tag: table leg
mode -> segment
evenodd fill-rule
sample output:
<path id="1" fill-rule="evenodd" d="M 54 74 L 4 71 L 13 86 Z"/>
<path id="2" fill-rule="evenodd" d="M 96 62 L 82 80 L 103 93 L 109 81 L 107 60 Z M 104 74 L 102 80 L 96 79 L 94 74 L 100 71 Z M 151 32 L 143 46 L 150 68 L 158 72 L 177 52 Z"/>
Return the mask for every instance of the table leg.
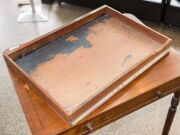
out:
<path id="1" fill-rule="evenodd" d="M 178 92 L 175 92 L 173 98 L 172 96 L 171 105 L 168 112 L 166 120 L 164 126 L 163 130 L 162 135 L 168 135 L 169 133 L 169 131 L 171 127 L 173 121 L 177 108 L 178 105 L 180 100 L 180 91 L 176 91 Z"/>

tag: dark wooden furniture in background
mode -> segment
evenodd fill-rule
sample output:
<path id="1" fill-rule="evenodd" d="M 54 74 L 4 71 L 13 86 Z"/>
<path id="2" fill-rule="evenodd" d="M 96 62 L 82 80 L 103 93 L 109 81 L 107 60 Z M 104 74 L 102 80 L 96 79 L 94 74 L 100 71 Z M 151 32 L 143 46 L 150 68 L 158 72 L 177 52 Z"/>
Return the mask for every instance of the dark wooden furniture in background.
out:
<path id="1" fill-rule="evenodd" d="M 165 11 L 164 19 L 164 23 L 170 25 L 168 26 L 175 25 L 180 26 L 180 1 L 176 0 L 168 0 L 167 5 Z"/>
<path id="2" fill-rule="evenodd" d="M 106 4 L 118 10 L 123 13 L 130 13 L 135 15 L 140 18 L 145 19 L 152 20 L 157 22 L 161 22 L 162 21 L 170 26 L 174 25 L 179 26 L 180 26 L 180 1 L 176 0 L 163 0 L 162 1 L 160 4 L 157 0 L 157 2 L 154 2 L 150 0 L 147 1 L 143 0 L 120 0 L 122 1 L 114 0 L 91 0 L 87 1 L 83 0 L 57 0 L 60 2 L 58 3 L 65 2 L 81 6 L 83 6 L 91 8 L 96 8 L 104 4 Z M 43 3 L 51 3 L 55 0 L 42 0 Z M 173 2 L 173 1 L 177 4 L 173 5 L 169 4 Z"/>
<path id="3" fill-rule="evenodd" d="M 41 0 L 42 3 L 47 4 L 51 4 L 55 1 L 53 0 Z"/>
<path id="4" fill-rule="evenodd" d="M 149 0 L 148 1 L 144 0 L 120 0 L 122 1 L 114 0 L 107 0 L 107 5 L 108 5 L 116 9 L 121 12 L 126 13 L 130 13 L 138 17 L 139 18 L 151 20 L 158 22 L 160 22 L 162 19 L 164 9 L 165 1 L 166 0 L 162 0 L 160 3 L 159 0 L 156 2 Z"/>
<path id="5" fill-rule="evenodd" d="M 147 19 L 159 22 L 162 20 L 162 16 L 164 8 L 165 2 L 165 0 L 163 0 L 160 2 L 157 0 L 157 2 L 154 2 L 154 0 L 150 1 L 152 0 L 145 1 L 147 0 L 91 0 L 87 1 L 83 0 L 57 0 L 60 2 L 66 2 L 68 3 L 91 8 L 96 8 L 105 4 L 110 6 L 115 9 L 123 13 L 130 13 L 140 18 Z"/>

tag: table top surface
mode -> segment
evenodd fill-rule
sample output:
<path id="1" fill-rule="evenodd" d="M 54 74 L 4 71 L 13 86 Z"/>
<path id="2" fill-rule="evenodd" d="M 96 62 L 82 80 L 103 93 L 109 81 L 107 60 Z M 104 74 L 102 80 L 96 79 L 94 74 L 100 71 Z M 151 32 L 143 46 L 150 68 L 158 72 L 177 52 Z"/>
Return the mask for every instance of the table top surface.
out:
<path id="1" fill-rule="evenodd" d="M 103 105 L 91 114 L 84 120 L 83 119 L 82 123 L 86 121 L 94 118 L 98 116 L 103 114 L 104 112 L 109 111 L 118 106 L 142 94 L 152 90 L 157 87 L 161 86 L 161 85 L 171 81 L 172 84 L 179 79 L 180 73 L 180 56 L 175 50 L 171 49 L 170 53 L 157 63 L 139 77 L 129 85 L 117 94 L 110 99 L 107 103 Z M 16 90 L 17 93 L 20 99 L 21 104 L 31 130 L 33 134 L 41 134 L 45 133 L 54 134 L 60 133 L 71 128 L 73 127 L 68 124 L 59 116 L 44 102 L 42 98 L 37 95 L 34 91 L 30 89 L 26 89 L 21 79 L 20 79 L 15 75 L 11 73 Z"/>

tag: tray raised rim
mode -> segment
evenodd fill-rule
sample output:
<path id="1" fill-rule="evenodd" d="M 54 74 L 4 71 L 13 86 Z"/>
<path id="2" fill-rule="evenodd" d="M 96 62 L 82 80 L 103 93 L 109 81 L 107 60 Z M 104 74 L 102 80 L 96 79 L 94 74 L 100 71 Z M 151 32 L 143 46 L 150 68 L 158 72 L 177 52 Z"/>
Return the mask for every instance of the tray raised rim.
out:
<path id="1" fill-rule="evenodd" d="M 170 46 L 171 39 L 145 26 L 134 21 L 123 15 L 117 11 L 105 5 L 91 12 L 76 19 L 67 25 L 64 26 L 40 37 L 34 40 L 24 44 L 19 47 L 13 49 L 9 49 L 4 52 L 3 55 L 6 61 L 7 65 L 12 66 L 11 69 L 12 69 L 16 72 L 20 73 L 21 76 L 29 86 L 35 89 L 39 94 L 45 98 L 50 106 L 51 106 L 65 118 L 65 120 L 70 121 L 71 121 L 70 124 L 72 124 L 72 122 L 75 117 L 73 116 L 68 116 L 59 103 L 57 103 L 54 99 L 50 97 L 44 89 L 40 86 L 26 73 L 12 60 L 20 54 L 22 54 L 26 53 L 30 50 L 35 50 L 38 45 L 31 47 L 33 43 L 34 44 L 35 44 L 40 41 L 41 41 L 41 45 L 42 43 L 46 41 L 42 41 L 40 40 L 42 40 L 50 36 L 59 32 L 59 31 L 63 31 L 67 28 L 68 30 L 62 34 L 63 32 L 58 35 L 58 37 L 63 35 L 67 33 L 76 29 L 75 24 L 80 22 L 85 24 L 86 23 L 94 19 L 103 14 L 109 14 L 113 16 L 120 16 L 125 22 L 130 24 L 131 26 L 135 27 L 141 31 L 142 32 L 149 35 L 155 40 L 157 40 L 162 43 L 163 47 L 156 52 L 153 56 L 157 53 L 163 51 L 163 49 L 169 48 Z M 54 37 L 49 40 L 53 40 L 55 37 L 54 35 Z M 72 27 L 73 27 L 73 29 L 69 29 Z M 83 25 L 82 23 L 80 26 Z"/>

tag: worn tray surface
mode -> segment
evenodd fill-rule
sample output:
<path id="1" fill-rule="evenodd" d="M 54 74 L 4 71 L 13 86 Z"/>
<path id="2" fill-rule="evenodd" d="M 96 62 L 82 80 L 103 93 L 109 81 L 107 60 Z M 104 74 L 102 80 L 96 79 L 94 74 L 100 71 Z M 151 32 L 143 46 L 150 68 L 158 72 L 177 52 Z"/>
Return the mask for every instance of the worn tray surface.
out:
<path id="1" fill-rule="evenodd" d="M 102 90 L 108 84 L 128 70 L 133 66 L 139 62 L 142 61 L 151 54 L 163 46 L 158 42 L 150 38 L 146 35 L 140 32 L 124 23 L 120 20 L 114 17 L 108 15 L 104 15 L 100 17 L 70 33 L 67 34 L 49 43 L 16 61 L 16 63 L 36 81 L 42 88 L 46 90 L 49 95 L 67 112 L 65 113 L 71 114 L 75 111 L 89 99 L 93 97 Z"/>

